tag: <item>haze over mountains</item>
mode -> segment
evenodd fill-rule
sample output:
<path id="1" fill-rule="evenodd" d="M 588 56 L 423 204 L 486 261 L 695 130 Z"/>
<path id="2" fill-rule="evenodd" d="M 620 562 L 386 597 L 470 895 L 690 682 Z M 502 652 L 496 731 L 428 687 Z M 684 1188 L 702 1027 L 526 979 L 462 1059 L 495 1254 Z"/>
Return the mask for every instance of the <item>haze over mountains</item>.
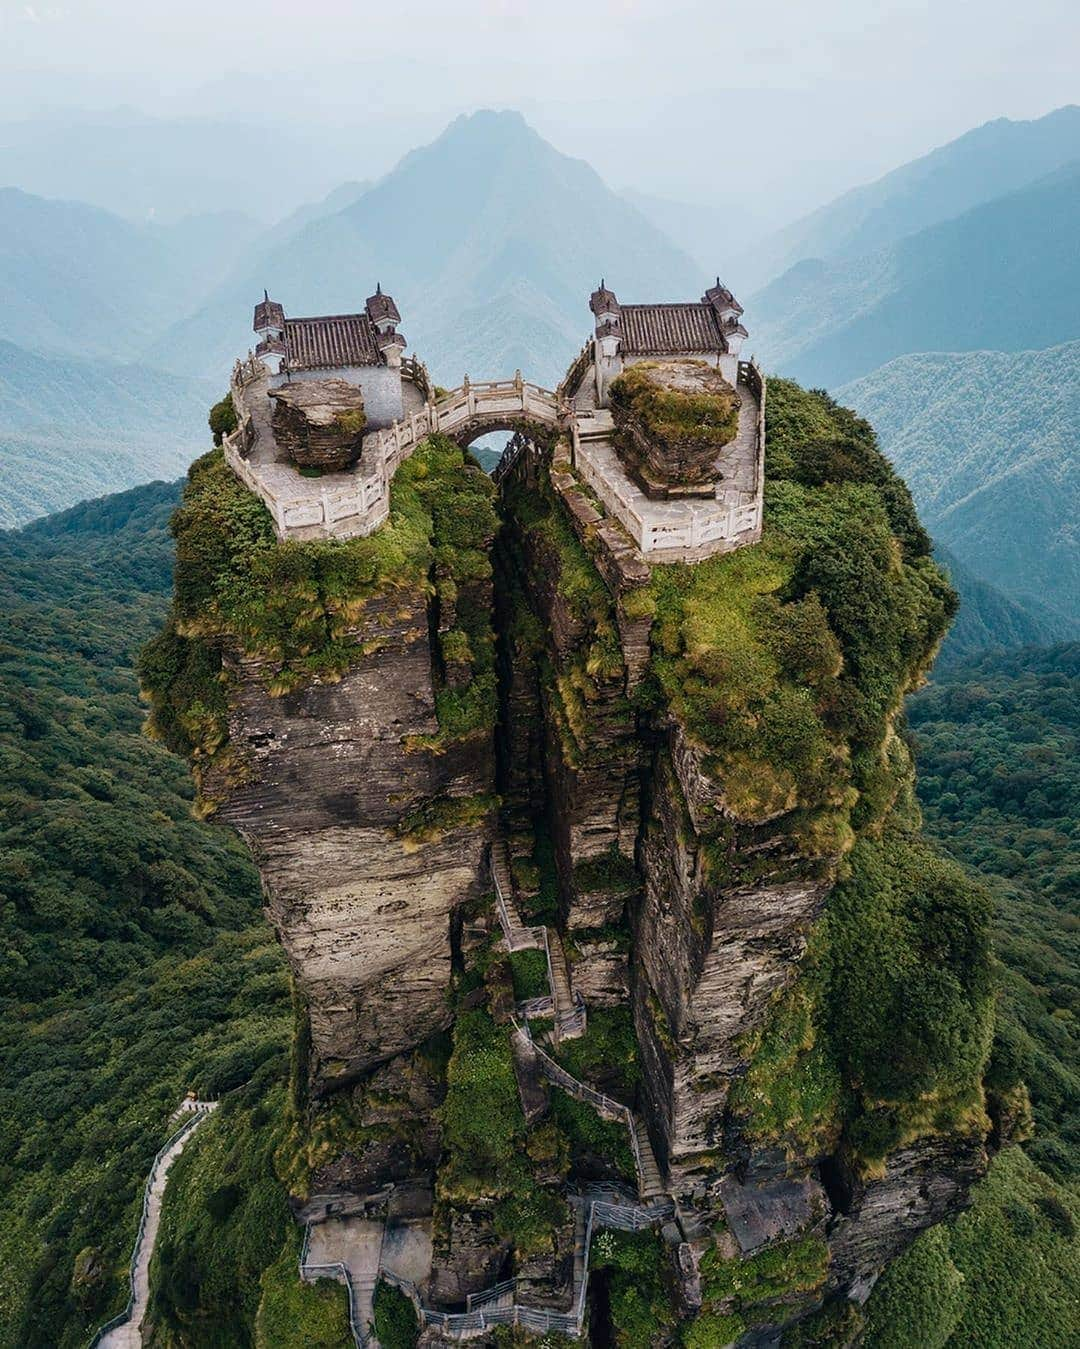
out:
<path id="1" fill-rule="evenodd" d="M 1012 641 L 1024 629 L 1062 635 L 1080 620 L 1073 523 L 1078 494 L 1074 460 L 1080 397 L 1080 109 L 1068 107 L 1032 122 L 993 121 L 764 239 L 751 255 L 732 256 L 754 224 L 750 207 L 700 208 L 641 193 L 616 194 L 589 165 L 554 150 L 516 113 L 481 112 L 460 118 L 375 183 L 349 181 L 262 226 L 248 210 L 266 203 L 238 186 L 222 194 L 223 211 L 140 225 L 96 206 L 0 189 L 0 433 L 6 471 L 0 478 L 0 523 L 11 524 L 150 476 L 172 475 L 203 446 L 206 403 L 223 387 L 232 359 L 251 345 L 250 309 L 265 285 L 293 313 L 337 312 L 360 304 L 378 280 L 396 296 L 409 345 L 441 383 L 521 371 L 553 385 L 589 331 L 587 295 L 602 274 L 622 298 L 694 297 L 719 269 L 746 304 L 751 347 L 768 368 L 835 391 L 872 419 L 970 592 L 984 582 L 980 611 Z M 35 140 L 16 137 L 0 155 L 0 174 L 28 165 Z M 192 127 L 176 170 L 183 180 L 208 128 Z M 749 298 L 748 282 L 796 264 Z"/>
<path id="2" fill-rule="evenodd" d="M 172 369 L 196 375 L 221 370 L 229 354 L 250 344 L 250 308 L 265 284 L 292 313 L 338 312 L 346 295 L 359 303 L 378 279 L 395 296 L 411 351 L 421 354 L 440 383 L 456 382 L 465 371 L 484 378 L 521 369 L 540 382 L 555 382 L 591 328 L 586 299 L 602 274 L 626 296 L 699 294 L 708 275 L 630 204 L 607 187 L 593 168 L 553 150 L 518 114 L 482 112 L 457 119 L 435 142 L 413 152 L 354 203 L 314 221 L 266 252 L 249 256 L 196 314 L 171 328 L 153 353 Z"/>

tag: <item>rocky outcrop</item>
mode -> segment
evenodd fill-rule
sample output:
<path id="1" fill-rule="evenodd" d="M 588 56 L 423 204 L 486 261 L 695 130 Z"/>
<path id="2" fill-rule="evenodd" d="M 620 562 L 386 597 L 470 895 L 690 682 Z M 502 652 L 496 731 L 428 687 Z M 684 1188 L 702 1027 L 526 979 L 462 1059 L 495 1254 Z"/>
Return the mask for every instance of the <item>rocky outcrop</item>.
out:
<path id="1" fill-rule="evenodd" d="M 269 907 L 310 1012 L 313 1081 L 317 1092 L 345 1083 L 449 1024 L 446 994 L 450 983 L 454 913 L 480 890 L 488 828 L 475 818 L 414 838 L 409 821 L 431 801 L 466 802 L 490 791 L 491 763 L 487 741 L 470 740 L 441 752 L 415 747 L 410 738 L 438 735 L 426 594 L 398 590 L 368 604 L 352 636 L 363 654 L 334 682 L 318 680 L 281 696 L 269 695 L 265 663 L 234 654 L 227 660 L 233 677 L 229 714 L 229 741 L 245 761 L 244 783 L 225 789 L 220 816 L 240 829 L 259 864 Z"/>
<path id="2" fill-rule="evenodd" d="M 967 1205 L 970 1186 L 984 1174 L 988 1161 L 982 1133 L 924 1137 L 896 1151 L 887 1159 L 881 1176 L 861 1180 L 839 1160 L 830 1168 L 831 1190 L 838 1209 L 828 1234 L 831 1253 L 830 1284 L 860 1301 L 865 1300 L 879 1271 L 906 1248 L 918 1233 Z"/>
<path id="3" fill-rule="evenodd" d="M 298 466 L 335 471 L 345 468 L 360 456 L 366 419 L 363 396 L 359 387 L 342 379 L 299 380 L 268 391 L 273 403 L 272 424 L 275 441 Z"/>
<path id="4" fill-rule="evenodd" d="M 680 359 L 642 362 L 632 366 L 615 380 L 611 389 L 611 409 L 615 427 L 614 443 L 621 459 L 651 497 L 711 495 L 717 476 L 717 459 L 722 447 L 736 436 L 739 395 L 716 369 L 703 360 Z"/>

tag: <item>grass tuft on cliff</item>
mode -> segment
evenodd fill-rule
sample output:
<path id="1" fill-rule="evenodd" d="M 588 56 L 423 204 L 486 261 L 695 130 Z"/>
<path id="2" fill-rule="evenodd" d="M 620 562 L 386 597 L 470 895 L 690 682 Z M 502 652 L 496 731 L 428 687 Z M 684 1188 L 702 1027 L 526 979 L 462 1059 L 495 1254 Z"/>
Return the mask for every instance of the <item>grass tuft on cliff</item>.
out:
<path id="1" fill-rule="evenodd" d="M 955 611 L 956 598 L 932 558 L 906 489 L 877 449 L 871 428 L 824 396 L 777 379 L 769 383 L 765 523 L 760 544 L 692 566 L 656 566 L 649 588 L 656 612 L 652 669 L 663 698 L 690 735 L 710 755 L 731 813 L 752 823 L 796 809 L 851 811 L 856 826 L 880 811 L 880 758 L 891 718 L 927 666 Z"/>
<path id="2" fill-rule="evenodd" d="M 437 656 L 437 678 L 448 668 L 463 668 L 464 678 L 435 689 L 440 733 L 417 748 L 436 748 L 491 729 L 495 716 L 494 654 L 486 587 L 492 572 L 487 550 L 496 528 L 491 482 L 454 442 L 433 435 L 399 468 L 392 481 L 390 518 L 370 536 L 345 540 L 277 541 L 267 508 L 232 473 L 217 449 L 192 464 L 181 505 L 170 525 L 177 545 L 173 603 L 165 629 L 144 648 L 139 665 L 140 680 L 151 705 L 150 731 L 173 751 L 193 759 L 197 767 L 227 749 L 228 676 L 222 665 L 222 648 L 264 661 L 270 692 L 281 694 L 316 679 L 338 679 L 355 661 L 378 649 L 384 640 L 378 617 L 366 617 L 370 602 L 408 590 L 439 606 L 455 605 L 457 625 L 444 634 Z M 245 769 L 225 756 L 217 762 L 239 782 Z"/>

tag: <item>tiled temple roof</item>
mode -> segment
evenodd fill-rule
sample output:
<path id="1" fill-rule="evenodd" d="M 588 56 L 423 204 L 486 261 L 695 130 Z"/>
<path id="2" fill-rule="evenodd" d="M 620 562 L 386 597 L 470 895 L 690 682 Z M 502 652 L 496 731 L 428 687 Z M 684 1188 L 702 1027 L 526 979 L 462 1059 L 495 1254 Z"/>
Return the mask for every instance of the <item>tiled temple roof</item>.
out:
<path id="1" fill-rule="evenodd" d="M 380 283 L 375 294 L 367 299 L 365 303 L 365 312 L 374 323 L 387 318 L 393 325 L 401 321 L 401 315 L 392 297 L 382 292 Z"/>
<path id="2" fill-rule="evenodd" d="M 343 315 L 286 319 L 284 324 L 287 355 L 286 368 L 296 370 L 382 364 L 382 358 L 376 342 L 376 330 L 367 314 Z"/>
<path id="3" fill-rule="evenodd" d="M 254 312 L 253 327 L 255 331 L 267 328 L 281 328 L 284 323 L 284 313 L 283 306 L 278 302 L 269 300 L 267 293 L 264 289 L 264 300 L 256 305 Z"/>
<path id="4" fill-rule="evenodd" d="M 622 336 L 621 349 L 626 355 L 641 355 L 695 352 L 726 352 L 727 342 L 712 305 L 704 303 L 621 305 L 620 324 Z"/>

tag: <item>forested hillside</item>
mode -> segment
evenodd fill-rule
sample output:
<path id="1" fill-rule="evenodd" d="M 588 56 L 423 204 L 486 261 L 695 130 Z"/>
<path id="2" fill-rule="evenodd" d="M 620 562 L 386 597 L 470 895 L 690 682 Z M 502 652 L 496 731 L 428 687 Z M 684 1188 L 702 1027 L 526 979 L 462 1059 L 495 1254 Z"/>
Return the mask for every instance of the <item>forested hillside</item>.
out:
<path id="1" fill-rule="evenodd" d="M 172 543 L 165 525 L 178 496 L 174 486 L 157 483 L 53 517 L 19 534 L 0 535 L 0 979 L 4 1027 L 0 1041 L 0 1175 L 6 1202 L 0 1248 L 0 1345 L 13 1349 L 84 1345 L 93 1327 L 122 1307 L 143 1182 L 155 1152 L 170 1131 L 168 1116 L 189 1087 L 225 1097 L 219 1126 L 246 1142 L 249 1170 L 237 1164 L 230 1214 L 213 1218 L 224 1238 L 249 1224 L 245 1241 L 233 1240 L 230 1266 L 259 1304 L 263 1269 L 292 1246 L 296 1235 L 267 1157 L 274 1130 L 250 1125 L 260 1096 L 283 1089 L 291 1028 L 288 981 L 280 951 L 261 915 L 257 875 L 233 834 L 195 821 L 190 814 L 192 790 L 186 765 L 144 738 L 132 664 L 134 653 L 161 621 L 171 583 Z"/>
<path id="2" fill-rule="evenodd" d="M 1044 348 L 1080 337 L 1075 297 L 1080 291 L 1080 255 L 1074 245 L 1080 221 L 1080 164 L 1075 163 L 1044 179 L 860 257 L 802 261 L 750 300 L 755 347 L 771 366 L 805 383 L 835 389 L 908 352 L 1018 351 Z"/>
<path id="3" fill-rule="evenodd" d="M 207 382 L 164 374 L 146 367 L 95 360 L 37 355 L 0 340 L 0 528 L 11 528 L 80 500 L 122 490 L 132 484 L 183 471 L 206 439 L 205 409 L 216 386 Z"/>
<path id="4" fill-rule="evenodd" d="M 1080 340 L 1042 351 L 936 353 L 908 355 L 843 388 L 838 395 L 872 421 L 885 449 L 909 485 L 927 527 L 966 567 L 1027 607 L 1048 606 L 1070 622 L 1080 622 L 1080 555 L 1076 522 L 1080 500 Z"/>

